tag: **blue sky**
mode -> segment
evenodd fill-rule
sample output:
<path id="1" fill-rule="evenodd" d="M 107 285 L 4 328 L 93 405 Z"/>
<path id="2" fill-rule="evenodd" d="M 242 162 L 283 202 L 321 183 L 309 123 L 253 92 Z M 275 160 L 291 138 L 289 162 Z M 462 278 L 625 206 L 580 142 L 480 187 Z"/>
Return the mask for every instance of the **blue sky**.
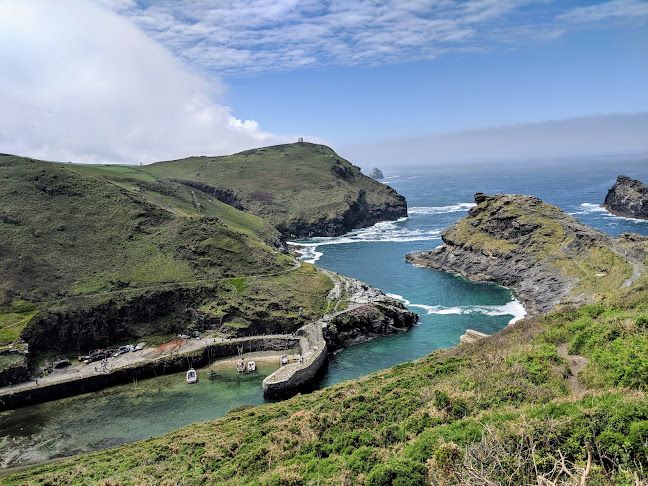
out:
<path id="1" fill-rule="evenodd" d="M 328 144 L 358 165 L 395 163 L 400 150 L 419 163 L 505 157 L 507 143 L 519 147 L 509 155 L 518 158 L 648 152 L 648 2 L 636 0 L 581 1 L 521 0 L 331 1 L 303 0 L 196 1 L 192 0 L 62 0 L 54 4 L 45 0 L 0 0 L 0 100 L 6 116 L 0 118 L 0 151 L 73 162 L 147 162 L 196 154 L 226 154 L 252 147 L 292 141 L 298 136 Z"/>

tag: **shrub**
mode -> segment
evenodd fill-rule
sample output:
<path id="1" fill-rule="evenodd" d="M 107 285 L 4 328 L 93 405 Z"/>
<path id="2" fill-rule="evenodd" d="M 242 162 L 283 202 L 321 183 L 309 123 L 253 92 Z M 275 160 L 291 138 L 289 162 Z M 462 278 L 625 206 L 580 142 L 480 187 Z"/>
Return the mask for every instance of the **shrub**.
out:
<path id="1" fill-rule="evenodd" d="M 429 485 L 425 468 L 422 464 L 406 459 L 392 459 L 385 463 L 375 466 L 367 476 L 365 482 L 365 486 L 424 486 Z"/>

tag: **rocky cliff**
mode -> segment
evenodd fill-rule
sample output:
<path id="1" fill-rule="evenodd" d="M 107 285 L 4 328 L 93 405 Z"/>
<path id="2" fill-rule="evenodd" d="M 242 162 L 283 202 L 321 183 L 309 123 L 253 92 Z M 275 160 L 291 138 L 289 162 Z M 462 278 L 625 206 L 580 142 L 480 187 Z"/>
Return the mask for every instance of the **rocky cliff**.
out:
<path id="1" fill-rule="evenodd" d="M 401 302 L 388 298 L 383 300 L 366 304 L 351 309 L 332 318 L 324 332 L 324 336 L 330 352 L 340 348 L 366 341 L 376 337 L 404 331 L 412 327 L 419 319 L 418 315 L 407 310 Z"/>
<path id="2" fill-rule="evenodd" d="M 407 255 L 407 261 L 447 271 L 453 271 L 473 280 L 492 281 L 505 286 L 514 288 L 527 305 L 527 311 L 531 314 L 545 313 L 560 304 L 587 302 L 597 300 L 611 290 L 618 289 L 633 276 L 633 263 L 639 267 L 646 254 L 648 238 L 635 235 L 622 235 L 617 239 L 583 224 L 573 217 L 533 196 L 499 194 L 491 195 L 476 193 L 475 198 L 477 206 L 472 208 L 467 216 L 442 232 L 444 245 L 432 250 Z"/>
<path id="3" fill-rule="evenodd" d="M 369 226 L 379 221 L 392 220 L 407 216 L 407 204 L 404 197 L 391 188 L 363 174 L 360 169 L 338 155 L 331 148 L 321 145 L 301 142 L 261 148 L 221 157 L 193 157 L 181 160 L 162 162 L 139 168 L 140 171 L 156 178 L 178 182 L 244 211 L 261 217 L 279 230 L 285 239 L 318 236 L 337 236 L 355 228 Z"/>
<path id="4" fill-rule="evenodd" d="M 648 219 L 648 186 L 640 181 L 630 178 L 624 175 L 619 175 L 614 185 L 609 190 L 602 206 L 613 214 L 626 217 L 642 219 Z"/>

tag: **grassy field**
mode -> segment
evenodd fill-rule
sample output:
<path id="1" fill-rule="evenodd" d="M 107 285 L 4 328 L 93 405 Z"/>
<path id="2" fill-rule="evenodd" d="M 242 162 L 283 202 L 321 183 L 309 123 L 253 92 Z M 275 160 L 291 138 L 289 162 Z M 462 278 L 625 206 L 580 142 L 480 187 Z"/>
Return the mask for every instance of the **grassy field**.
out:
<path id="1" fill-rule="evenodd" d="M 433 353 L 425 358 L 279 403 L 230 411 L 224 418 L 186 427 L 168 435 L 31 469 L 5 479 L 6 484 L 170 484 L 277 485 L 334 484 L 338 485 L 559 484 L 586 481 L 588 485 L 643 485 L 648 478 L 648 301 L 644 281 L 606 305 L 594 305 L 524 320 L 486 339 Z M 569 359 L 559 351 L 564 348 L 588 362 L 574 381 Z"/>

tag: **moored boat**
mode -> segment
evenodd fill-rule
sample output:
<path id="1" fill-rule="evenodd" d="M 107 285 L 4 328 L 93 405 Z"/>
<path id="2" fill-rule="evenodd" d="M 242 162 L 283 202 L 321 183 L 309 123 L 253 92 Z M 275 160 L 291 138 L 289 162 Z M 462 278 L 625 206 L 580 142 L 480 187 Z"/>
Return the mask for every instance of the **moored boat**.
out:
<path id="1" fill-rule="evenodd" d="M 247 371 L 250 372 L 255 372 L 256 370 L 256 363 L 253 361 L 249 361 L 247 365 Z"/>
<path id="2" fill-rule="evenodd" d="M 191 368 L 187 371 L 186 378 L 187 383 L 195 383 L 198 381 L 198 377 L 196 372 L 195 369 Z"/>
<path id="3" fill-rule="evenodd" d="M 281 358 L 281 364 L 282 366 L 287 364 L 289 363 L 289 359 L 287 355 L 282 355 Z"/>
<path id="4" fill-rule="evenodd" d="M 244 361 L 243 359 L 239 359 L 236 364 L 237 371 L 240 373 L 245 371 L 246 370 L 246 366 Z"/>

